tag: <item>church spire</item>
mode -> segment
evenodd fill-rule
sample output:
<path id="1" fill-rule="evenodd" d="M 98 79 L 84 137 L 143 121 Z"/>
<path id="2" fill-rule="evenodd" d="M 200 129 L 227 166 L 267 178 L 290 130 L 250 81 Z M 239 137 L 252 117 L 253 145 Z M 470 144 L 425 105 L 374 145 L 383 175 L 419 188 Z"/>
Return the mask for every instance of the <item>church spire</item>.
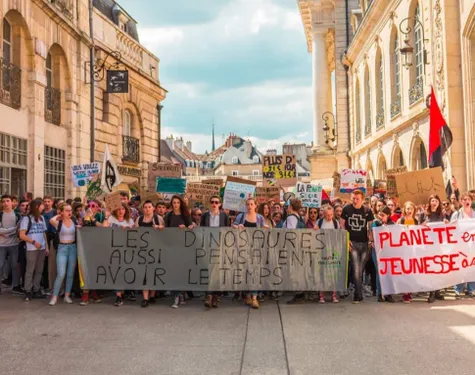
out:
<path id="1" fill-rule="evenodd" d="M 215 151 L 215 126 L 213 121 L 212 128 L 212 151 Z"/>

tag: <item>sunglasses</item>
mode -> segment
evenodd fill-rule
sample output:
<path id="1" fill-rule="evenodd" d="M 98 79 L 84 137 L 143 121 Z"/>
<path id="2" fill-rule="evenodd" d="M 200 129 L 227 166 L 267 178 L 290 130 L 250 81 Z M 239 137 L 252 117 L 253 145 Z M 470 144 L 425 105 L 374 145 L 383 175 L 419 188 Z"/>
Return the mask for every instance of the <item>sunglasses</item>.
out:
<path id="1" fill-rule="evenodd" d="M 214 204 L 219 205 L 221 203 L 218 201 L 211 201 L 211 204 Z"/>
<path id="2" fill-rule="evenodd" d="M 98 208 L 98 206 L 94 204 L 88 204 L 88 206 L 86 207 L 91 208 Z"/>

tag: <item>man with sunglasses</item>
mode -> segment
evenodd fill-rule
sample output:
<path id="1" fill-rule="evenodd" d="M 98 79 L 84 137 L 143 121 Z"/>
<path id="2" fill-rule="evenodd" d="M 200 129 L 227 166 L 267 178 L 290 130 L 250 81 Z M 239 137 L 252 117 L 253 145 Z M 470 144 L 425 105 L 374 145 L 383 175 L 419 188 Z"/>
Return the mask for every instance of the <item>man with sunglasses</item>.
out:
<path id="1" fill-rule="evenodd" d="M 229 220 L 228 215 L 220 210 L 221 202 L 219 196 L 212 196 L 210 199 L 211 208 L 206 212 L 202 215 L 200 225 L 203 227 L 225 227 L 229 226 Z M 204 305 L 207 309 L 211 307 L 216 308 L 219 306 L 219 298 L 222 293 L 216 292 L 208 292 Z"/>

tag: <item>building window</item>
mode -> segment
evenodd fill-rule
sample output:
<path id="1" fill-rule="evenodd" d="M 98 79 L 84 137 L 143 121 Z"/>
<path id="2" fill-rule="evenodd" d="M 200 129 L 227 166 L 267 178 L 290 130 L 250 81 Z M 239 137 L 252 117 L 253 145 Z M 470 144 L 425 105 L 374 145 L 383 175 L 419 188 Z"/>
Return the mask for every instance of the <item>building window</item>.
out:
<path id="1" fill-rule="evenodd" d="M 123 135 L 126 136 L 131 136 L 132 124 L 131 113 L 127 110 L 124 111 L 123 128 Z"/>
<path id="2" fill-rule="evenodd" d="M 53 73 L 53 57 L 51 53 L 48 53 L 46 61 L 46 77 L 45 100 L 45 120 L 50 123 L 57 125 L 61 125 L 61 93 L 59 89 L 55 88 L 55 83 Z"/>
<path id="3" fill-rule="evenodd" d="M 232 156 L 232 164 L 238 164 L 238 157 L 234 156 L 233 158 Z"/>
<path id="4" fill-rule="evenodd" d="M 371 104 L 371 83 L 368 66 L 366 66 L 365 71 L 365 126 L 365 136 L 369 136 L 371 134 L 372 130 L 372 123 L 371 119 L 372 115 Z"/>
<path id="5" fill-rule="evenodd" d="M 27 153 L 27 140 L 25 139 L 15 137 L 4 133 L 0 133 L 0 193 L 5 194 L 6 193 L 21 196 L 26 190 Z"/>
<path id="6" fill-rule="evenodd" d="M 359 81 L 360 80 L 356 79 L 355 92 L 355 139 L 357 144 L 362 141 L 361 140 L 361 109 L 360 86 Z"/>
<path id="7" fill-rule="evenodd" d="M 419 4 L 417 4 L 414 16 L 414 43 L 415 49 L 414 47 L 415 59 L 415 76 L 416 82 L 422 79 L 424 66 L 422 32 L 423 34 L 422 25 L 422 21 Z"/>
<path id="8" fill-rule="evenodd" d="M 258 170 L 253 170 L 252 173 L 253 176 L 259 176 L 260 175 L 260 171 Z"/>
<path id="9" fill-rule="evenodd" d="M 401 78 L 400 63 L 400 59 L 399 38 L 397 28 L 394 28 L 392 33 L 393 37 L 393 43 L 391 47 L 392 51 L 392 91 L 391 114 L 391 119 L 401 113 Z"/>
<path id="10" fill-rule="evenodd" d="M 377 87 L 376 88 L 377 92 L 376 97 L 377 106 L 376 121 L 376 127 L 378 128 L 384 125 L 384 74 L 381 49 L 379 47 L 376 58 L 376 82 Z"/>
<path id="11" fill-rule="evenodd" d="M 239 171 L 237 170 L 233 170 L 232 172 L 232 176 L 238 176 L 239 175 Z"/>
<path id="12" fill-rule="evenodd" d="M 55 198 L 65 199 L 65 150 L 54 148 L 49 146 L 45 146 L 44 155 L 44 195 L 49 195 Z"/>
<path id="13" fill-rule="evenodd" d="M 11 59 L 12 55 L 11 32 L 12 29 L 10 24 L 5 18 L 3 21 L 3 55 L 4 63 L 8 64 L 12 62 Z"/>

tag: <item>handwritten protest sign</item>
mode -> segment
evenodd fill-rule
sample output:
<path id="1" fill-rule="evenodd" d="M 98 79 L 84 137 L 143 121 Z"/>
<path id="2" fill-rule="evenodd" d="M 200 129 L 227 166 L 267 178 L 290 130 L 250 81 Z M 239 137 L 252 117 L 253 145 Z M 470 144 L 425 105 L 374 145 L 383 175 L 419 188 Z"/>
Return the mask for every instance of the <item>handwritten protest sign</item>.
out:
<path id="1" fill-rule="evenodd" d="M 322 192 L 323 190 L 321 185 L 315 185 L 303 183 L 298 182 L 296 186 L 296 198 L 301 200 L 303 207 L 312 207 L 317 208 L 321 206 L 322 198 Z"/>
<path id="2" fill-rule="evenodd" d="M 295 185 L 297 181 L 297 177 L 296 156 L 289 154 L 282 155 L 263 155 L 263 164 L 262 168 L 263 172 L 263 180 L 271 182 L 272 180 L 276 180 L 280 185 L 285 186 L 291 186 Z"/>
<path id="3" fill-rule="evenodd" d="M 78 232 L 78 256 L 86 289 L 135 290 L 237 291 L 242 290 L 332 291 L 345 289 L 345 285 L 348 250 L 347 232 L 343 230 L 328 230 L 320 231 L 300 229 L 269 229 L 264 231 L 257 229 L 238 230 L 230 228 L 197 228 L 191 231 L 172 228 L 159 231 L 144 227 L 125 230 L 118 228 L 81 228 Z"/>
<path id="4" fill-rule="evenodd" d="M 84 187 L 88 185 L 94 177 L 98 176 L 100 172 L 100 165 L 97 161 L 93 163 L 74 165 L 71 166 L 72 182 L 75 187 Z"/>
<path id="5" fill-rule="evenodd" d="M 341 173 L 340 192 L 343 193 L 350 193 L 355 190 L 360 190 L 364 193 L 366 193 L 366 189 L 367 177 L 368 174 L 366 170 L 356 169 L 343 169 Z"/>
<path id="6" fill-rule="evenodd" d="M 438 223 L 425 226 L 404 226 L 396 225 L 373 228 L 382 294 L 413 293 L 438 290 L 465 282 L 475 281 L 475 220 L 467 220 L 449 224 Z"/>
<path id="7" fill-rule="evenodd" d="M 223 185 L 223 179 L 209 179 L 201 181 L 202 184 L 206 184 L 215 185 L 219 187 L 220 189 Z"/>
<path id="8" fill-rule="evenodd" d="M 158 193 L 181 194 L 185 194 L 186 188 L 186 179 L 179 178 L 163 177 L 157 177 L 156 183 L 156 187 L 155 191 Z"/>
<path id="9" fill-rule="evenodd" d="M 151 192 L 155 191 L 156 185 L 156 181 L 157 177 L 172 177 L 177 178 L 181 177 L 181 165 L 177 164 L 157 163 L 149 163 L 148 174 L 148 188 Z"/>
<path id="10" fill-rule="evenodd" d="M 272 200 L 276 202 L 280 202 L 280 191 L 281 191 L 279 186 L 267 186 L 265 187 L 256 187 L 256 200 L 260 203 L 268 202 Z"/>
<path id="11" fill-rule="evenodd" d="M 386 189 L 387 189 L 386 193 L 388 197 L 397 197 L 397 188 L 396 179 L 395 175 L 398 174 L 407 172 L 407 167 L 405 166 L 395 168 L 386 170 L 386 183 L 387 181 Z"/>
<path id="12" fill-rule="evenodd" d="M 186 188 L 186 192 L 189 199 L 193 201 L 205 203 L 213 196 L 219 196 L 220 187 L 214 184 L 194 183 L 189 183 Z"/>
<path id="13" fill-rule="evenodd" d="M 246 210 L 246 200 L 254 195 L 255 189 L 255 182 L 229 176 L 228 175 L 224 192 L 223 203 L 223 208 L 225 209 L 243 212 L 247 211 Z"/>
<path id="14" fill-rule="evenodd" d="M 86 193 L 86 198 L 90 200 L 96 199 L 98 200 L 102 200 L 106 194 L 102 189 L 101 186 L 101 182 L 100 178 L 97 177 L 97 179 L 92 181 L 88 184 L 88 187 Z"/>
<path id="15" fill-rule="evenodd" d="M 386 194 L 387 188 L 387 184 L 386 180 L 384 180 L 378 179 L 374 181 L 374 193 L 381 194 Z"/>
<path id="16" fill-rule="evenodd" d="M 411 201 L 415 204 L 426 204 L 430 195 L 438 195 L 443 201 L 446 197 L 445 186 L 441 167 L 434 168 L 416 171 L 395 175 L 398 195 L 401 202 Z"/>
<path id="17" fill-rule="evenodd" d="M 109 211 L 112 212 L 122 207 L 122 203 L 121 198 L 120 191 L 117 191 L 106 195 L 105 200 L 106 206 Z"/>

